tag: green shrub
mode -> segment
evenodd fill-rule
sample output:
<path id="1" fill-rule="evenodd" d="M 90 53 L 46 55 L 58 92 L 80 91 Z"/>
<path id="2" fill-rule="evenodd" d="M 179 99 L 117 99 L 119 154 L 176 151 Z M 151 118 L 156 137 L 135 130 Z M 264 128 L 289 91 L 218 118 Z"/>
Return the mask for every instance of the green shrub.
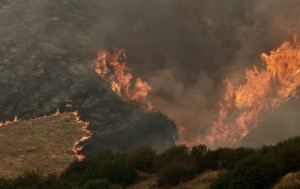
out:
<path id="1" fill-rule="evenodd" d="M 283 169 L 284 174 L 291 172 L 296 171 L 299 169 L 300 169 L 300 137 L 294 137 L 282 142 L 281 142 L 276 145 L 277 150 L 278 149 L 276 153 L 273 154 L 273 155 L 278 157 L 284 166 Z"/>
<path id="2" fill-rule="evenodd" d="M 154 161 L 156 157 L 156 150 L 152 149 L 152 147 L 148 145 L 144 145 L 146 146 L 142 146 L 131 151 L 127 154 L 127 159 L 130 165 L 139 171 L 151 173 L 154 169 L 153 166 Z"/>
<path id="3" fill-rule="evenodd" d="M 101 178 L 105 178 L 112 182 L 112 183 L 116 183 L 122 185 L 122 186 L 126 186 L 132 183 L 136 180 L 138 174 L 134 168 L 127 165 L 125 159 L 121 158 L 123 159 L 117 159 L 113 161 L 109 162 L 103 162 L 101 166 Z"/>
<path id="4" fill-rule="evenodd" d="M 89 181 L 83 185 L 84 186 L 80 188 L 82 189 L 109 189 L 110 184 L 108 180 L 106 179 L 96 179 L 98 180 L 93 180 Z"/>
<path id="5" fill-rule="evenodd" d="M 196 161 L 197 169 L 198 172 L 202 172 L 206 170 L 217 170 L 224 169 L 228 170 L 229 169 L 233 169 L 237 162 L 241 161 L 242 160 L 252 154 L 256 153 L 254 149 L 248 148 L 244 148 L 240 147 L 240 148 L 233 149 L 229 148 L 219 148 L 213 151 L 212 150 L 208 150 L 205 154 Z"/>
<path id="6" fill-rule="evenodd" d="M 177 161 L 187 164 L 190 164 L 191 162 L 191 156 L 188 148 L 184 145 L 179 145 L 181 146 L 175 146 L 170 148 L 160 155 L 155 159 L 155 170 L 157 171 L 166 164 L 170 162 Z"/>
<path id="7" fill-rule="evenodd" d="M 87 181 L 101 179 L 106 179 L 110 182 L 119 184 L 123 186 L 129 185 L 135 181 L 137 177 L 137 173 L 135 169 L 129 165 L 126 159 L 126 155 L 118 152 L 114 153 L 110 151 L 100 153 L 95 159 L 85 160 L 81 162 L 77 161 L 71 164 L 66 170 L 63 175 L 63 179 L 64 179 L 72 183 L 72 185 L 84 185 Z"/>
<path id="8" fill-rule="evenodd" d="M 263 155 L 255 155 L 245 159 L 238 163 L 233 170 L 232 174 L 230 187 L 234 189 L 238 188 L 249 189 L 260 189 L 269 188 L 280 178 L 281 174 L 281 165 L 273 156 Z"/>
<path id="9" fill-rule="evenodd" d="M 67 169 L 66 169 L 62 175 L 62 179 L 65 180 L 70 183 L 74 186 L 82 185 L 88 181 L 91 180 L 96 180 L 101 178 L 100 175 L 100 167 L 97 162 L 98 161 L 92 160 L 85 160 L 81 161 L 76 161 L 70 164 Z"/>
<path id="10" fill-rule="evenodd" d="M 210 186 L 210 189 L 225 189 L 229 187 L 230 183 L 230 181 L 232 174 L 233 173 L 229 172 L 227 173 L 221 177 L 214 181 L 213 182 Z"/>
<path id="11" fill-rule="evenodd" d="M 204 166 L 206 166 L 202 163 L 204 163 L 204 157 L 208 150 L 207 146 L 205 145 L 200 145 L 196 146 L 193 146 L 191 152 L 191 154 L 193 166 L 196 172 L 200 172 L 204 171 Z"/>
<path id="12" fill-rule="evenodd" d="M 16 188 L 16 183 L 12 180 L 11 179 L 7 180 L 3 178 L 0 178 L 0 188 L 3 189 L 12 189 Z"/>
<path id="13" fill-rule="evenodd" d="M 172 161 L 174 162 L 171 162 L 164 164 L 157 174 L 158 174 L 158 184 L 161 185 L 168 185 L 166 184 L 176 185 L 180 183 L 181 181 L 186 180 L 188 179 L 188 175 L 190 175 L 190 171 L 185 165 L 183 162 L 176 161 Z"/>
<path id="14" fill-rule="evenodd" d="M 109 189 L 122 189 L 122 187 L 121 186 L 116 184 L 113 184 L 109 186 Z"/>
<path id="15" fill-rule="evenodd" d="M 16 179 L 14 179 L 15 185 L 20 188 L 24 188 L 29 187 L 32 189 L 38 189 L 42 187 L 43 183 L 43 178 L 38 172 L 34 171 L 28 171 L 24 173 L 25 174 L 21 176 Z"/>

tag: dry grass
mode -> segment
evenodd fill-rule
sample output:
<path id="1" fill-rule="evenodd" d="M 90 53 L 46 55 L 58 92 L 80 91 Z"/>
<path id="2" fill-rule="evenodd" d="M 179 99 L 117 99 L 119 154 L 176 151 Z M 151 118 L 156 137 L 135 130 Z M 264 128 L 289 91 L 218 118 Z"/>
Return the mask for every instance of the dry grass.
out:
<path id="1" fill-rule="evenodd" d="M 194 179 L 190 181 L 183 183 L 182 183 L 175 187 L 171 187 L 174 189 L 209 189 L 209 187 L 214 180 L 218 178 L 222 175 L 224 175 L 225 171 L 207 171 L 205 172 Z"/>
<path id="2" fill-rule="evenodd" d="M 51 116 L 37 120 L 21 121 L 16 122 L 6 125 L 0 127 L 0 147 L 1 151 L 0 156 L 0 177 L 16 177 L 22 174 L 26 171 L 32 170 L 36 170 L 43 174 L 47 174 L 53 172 L 60 173 L 76 158 L 72 150 L 74 143 L 86 134 L 81 130 L 82 124 L 77 122 L 73 113 L 64 113 L 56 116 Z"/>
<path id="3" fill-rule="evenodd" d="M 160 189 L 209 189 L 209 187 L 212 182 L 213 181 L 226 173 L 226 171 L 207 171 L 205 172 L 194 179 L 184 183 L 182 183 L 177 186 L 165 185 L 167 186 L 160 187 Z M 147 174 L 143 173 L 139 175 L 139 179 L 136 184 L 135 184 L 131 186 L 127 187 L 127 189 L 150 189 L 157 188 L 157 177 L 153 174 Z"/>
<path id="4" fill-rule="evenodd" d="M 289 173 L 282 178 L 280 180 L 277 184 L 274 185 L 272 189 L 300 189 L 300 169 L 298 172 L 290 173 Z"/>

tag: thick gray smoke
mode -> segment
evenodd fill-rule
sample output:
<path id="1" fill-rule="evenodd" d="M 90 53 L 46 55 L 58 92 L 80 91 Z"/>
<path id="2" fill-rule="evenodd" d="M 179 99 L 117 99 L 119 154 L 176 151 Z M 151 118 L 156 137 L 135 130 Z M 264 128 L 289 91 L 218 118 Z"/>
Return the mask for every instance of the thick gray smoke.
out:
<path id="1" fill-rule="evenodd" d="M 180 126 L 187 128 L 181 132 L 185 141 L 192 142 L 198 137 L 203 137 L 205 132 L 218 117 L 219 103 L 226 90 L 224 80 L 229 79 L 236 87 L 244 82 L 245 69 L 250 68 L 254 65 L 261 67 L 262 63 L 260 59 L 261 53 L 269 51 L 279 46 L 283 41 L 291 39 L 291 33 L 297 34 L 300 30 L 300 2 L 296 0 L 256 0 L 252 1 L 242 0 L 215 0 L 211 1 L 201 0 L 189 0 L 185 1 L 175 0 L 155 1 L 139 0 L 124 1 L 118 0 L 101 1 L 97 4 L 101 9 L 98 24 L 95 33 L 101 47 L 109 49 L 118 48 L 123 48 L 127 50 L 129 65 L 137 75 L 141 75 L 152 86 L 153 90 L 150 95 L 150 99 L 155 108 L 164 112 Z M 263 139 L 266 135 L 271 142 L 273 136 L 267 136 L 267 132 L 254 131 L 253 135 Z M 278 122 L 282 126 L 275 126 L 277 134 L 285 130 L 285 126 Z M 270 124 L 265 121 L 259 127 L 265 127 Z M 261 145 L 264 141 L 255 143 Z M 288 136 L 283 134 L 281 139 Z"/>
<path id="2" fill-rule="evenodd" d="M 87 151 L 102 146 L 115 149 L 127 149 L 144 142 L 140 140 L 133 140 L 135 136 L 139 135 L 158 146 L 168 146 L 172 144 L 172 137 L 176 135 L 173 124 L 161 115 L 147 115 L 119 100 L 110 90 L 108 85 L 91 70 L 90 63 L 96 56 L 97 51 L 103 48 L 112 52 L 114 48 L 127 50 L 128 65 L 136 76 L 141 76 L 153 89 L 148 98 L 157 110 L 162 111 L 179 126 L 187 128 L 181 133 L 185 140 L 191 142 L 198 137 L 203 137 L 206 131 L 218 117 L 219 103 L 226 90 L 224 80 L 228 79 L 236 85 L 243 83 L 244 69 L 261 65 L 260 54 L 275 48 L 291 37 L 287 34 L 292 30 L 296 33 L 300 31 L 300 2 L 296 0 L 209 0 L 127 0 L 66 0 L 62 1 L 32 0 L 1 0 L 0 5 L 0 80 L 1 84 L 0 105 L 2 120 L 17 114 L 25 118 L 55 111 L 73 103 L 73 108 L 67 111 L 78 109 L 87 113 L 82 117 L 87 120 L 93 120 L 91 128 L 95 130 L 105 127 L 106 129 L 97 132 L 95 140 L 87 145 Z M 268 132 L 258 129 L 250 134 L 261 139 Z M 281 133 L 285 126 L 276 121 L 278 125 L 273 133 Z M 137 125 L 145 125 L 146 130 L 135 129 Z M 268 119 L 257 128 L 269 125 Z M 158 118 L 165 121 L 148 123 Z M 145 133 L 149 133 L 152 127 L 154 131 L 147 138 Z M 291 104 L 283 108 L 290 109 Z M 110 141 L 115 136 L 118 140 Z M 127 148 L 124 141 L 129 141 Z M 247 138 L 247 144 L 252 141 Z M 165 137 L 169 140 L 160 140 Z M 161 130 L 161 125 L 166 125 Z M 267 136 L 272 140 L 272 136 Z"/>

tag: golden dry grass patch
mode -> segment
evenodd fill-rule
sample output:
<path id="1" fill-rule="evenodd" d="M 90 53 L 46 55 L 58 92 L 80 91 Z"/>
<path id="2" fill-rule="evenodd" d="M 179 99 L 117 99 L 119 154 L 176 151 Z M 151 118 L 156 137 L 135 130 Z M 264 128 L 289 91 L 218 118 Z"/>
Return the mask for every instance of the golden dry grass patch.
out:
<path id="1" fill-rule="evenodd" d="M 289 173 L 280 179 L 278 183 L 273 186 L 272 189 L 300 189 L 300 169 L 299 171 L 291 173 Z"/>
<path id="2" fill-rule="evenodd" d="M 13 178 L 21 175 L 26 171 L 36 170 L 43 174 L 48 174 L 53 172 L 60 173 L 72 162 L 76 159 L 76 157 L 72 150 L 74 143 L 87 133 L 84 133 L 81 129 L 84 125 L 76 121 L 74 113 L 63 113 L 58 115 L 34 120 L 18 121 L 0 127 L 0 177 Z"/>

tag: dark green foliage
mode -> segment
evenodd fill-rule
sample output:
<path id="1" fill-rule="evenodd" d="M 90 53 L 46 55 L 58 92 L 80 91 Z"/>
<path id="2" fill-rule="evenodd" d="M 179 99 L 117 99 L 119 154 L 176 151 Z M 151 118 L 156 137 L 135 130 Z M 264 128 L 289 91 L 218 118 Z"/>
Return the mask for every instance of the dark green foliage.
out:
<path id="1" fill-rule="evenodd" d="M 11 189 L 16 188 L 16 183 L 15 185 L 14 181 L 9 179 L 10 180 L 6 179 L 8 180 L 1 178 L 0 181 L 0 188 L 3 189 Z"/>
<path id="2" fill-rule="evenodd" d="M 191 154 L 193 157 L 198 157 L 203 155 L 208 151 L 208 147 L 206 145 L 200 144 L 202 145 L 194 146 L 192 147 Z"/>
<path id="3" fill-rule="evenodd" d="M 280 178 L 281 174 L 281 164 L 273 156 L 265 155 L 255 155 L 245 159 L 238 163 L 233 170 L 232 174 L 230 187 L 234 189 L 236 188 L 253 189 L 260 189 L 269 188 Z"/>
<path id="4" fill-rule="evenodd" d="M 79 188 L 83 189 L 92 188 L 97 188 L 120 189 L 121 186 L 125 187 L 136 181 L 138 171 L 157 173 L 159 185 L 175 185 L 193 178 L 195 175 L 207 170 L 230 170 L 227 174 L 214 181 L 211 186 L 212 189 L 220 189 L 227 188 L 234 189 L 239 188 L 248 189 L 262 189 L 271 187 L 279 178 L 289 172 L 300 169 L 300 137 L 294 137 L 273 146 L 264 146 L 258 149 L 242 148 L 231 149 L 229 148 L 219 148 L 215 150 L 210 150 L 204 145 L 195 146 L 190 149 L 183 145 L 172 147 L 160 155 L 156 155 L 156 150 L 148 146 L 141 146 L 127 153 L 113 152 L 109 151 L 100 153 L 96 158 L 80 161 L 76 161 L 71 164 L 60 177 L 53 175 L 45 177 L 36 172 L 28 172 L 19 178 L 13 179 L 0 179 L 0 188 L 7 189 L 60 189 Z"/>
<path id="5" fill-rule="evenodd" d="M 122 187 L 121 186 L 116 184 L 113 184 L 109 186 L 109 189 L 122 189 Z"/>
<path id="6" fill-rule="evenodd" d="M 227 189 L 225 188 L 229 187 L 230 181 L 232 176 L 232 172 L 228 172 L 228 173 L 216 180 L 211 184 L 210 189 Z"/>
<path id="7" fill-rule="evenodd" d="M 191 154 L 189 149 L 184 145 L 179 145 L 181 146 L 175 146 L 169 149 L 158 157 L 156 162 L 157 170 L 158 170 L 159 184 L 162 185 L 168 184 L 175 185 L 179 183 L 180 181 L 185 180 L 191 179 L 195 174 L 195 167 L 193 163 Z"/>
<path id="8" fill-rule="evenodd" d="M 59 179 L 55 174 L 45 177 L 41 176 L 38 172 L 32 171 L 28 172 L 27 171 L 24 175 L 19 177 L 15 179 L 10 179 L 6 180 L 4 179 L 0 179 L 0 188 L 3 189 L 30 189 L 69 189 L 70 185 L 66 182 L 62 180 Z"/>
<path id="9" fill-rule="evenodd" d="M 286 173 L 298 170 L 299 168 L 300 170 L 300 137 L 294 137 L 282 142 L 281 142 L 276 145 L 277 150 L 277 154 L 280 158 L 280 160 L 282 163 L 284 167 L 283 168 L 283 172 Z M 276 154 L 273 155 L 276 156 Z"/>
<path id="10" fill-rule="evenodd" d="M 81 161 L 76 161 L 69 165 L 69 166 L 62 175 L 62 177 L 65 181 L 66 180 L 74 185 L 81 185 L 85 183 L 89 180 L 95 180 L 99 178 L 100 178 L 99 166 L 98 168 L 97 163 L 98 162 L 91 160 L 85 160 Z"/>
<path id="11" fill-rule="evenodd" d="M 192 147 L 191 154 L 194 166 L 194 169 L 198 172 L 199 172 L 203 171 L 205 166 L 204 161 L 205 163 L 204 158 L 208 150 L 207 146 L 205 145 L 200 145 Z"/>
<path id="12" fill-rule="evenodd" d="M 110 182 L 106 179 L 98 179 L 96 180 L 91 180 L 84 184 L 81 188 L 82 189 L 122 189 L 122 187 L 116 184 L 110 184 Z"/>
<path id="13" fill-rule="evenodd" d="M 238 148 L 234 149 L 228 148 L 217 148 L 219 149 L 213 151 L 209 150 L 207 152 L 202 158 L 196 162 L 200 162 L 201 163 L 197 163 L 197 168 L 198 172 L 204 171 L 208 169 L 218 170 L 221 169 L 232 169 L 235 165 L 238 162 L 244 158 L 255 152 L 255 150 L 247 148 Z"/>
<path id="14" fill-rule="evenodd" d="M 189 162 L 190 158 L 190 152 L 188 148 L 184 145 L 179 145 L 181 146 L 176 146 L 172 147 L 164 152 L 164 153 L 159 156 L 158 157 L 156 162 L 156 166 L 161 167 L 163 164 L 168 163 L 174 161 L 179 161 L 185 163 L 191 163 Z"/>
<path id="15" fill-rule="evenodd" d="M 110 184 L 108 180 L 106 179 L 98 179 L 96 180 L 91 180 L 84 184 L 82 188 L 80 189 L 109 189 Z"/>
<path id="16" fill-rule="evenodd" d="M 110 151 L 101 153 L 94 159 L 89 160 L 85 160 L 81 162 L 77 161 L 71 164 L 67 169 L 63 175 L 63 178 L 76 185 L 81 185 L 91 180 L 95 180 L 103 178 L 108 179 L 112 183 L 116 183 L 125 186 L 134 182 L 137 176 L 137 172 L 134 168 L 130 166 L 126 160 L 126 155 L 121 153 L 114 153 Z"/>
<path id="17" fill-rule="evenodd" d="M 158 184 L 161 185 L 171 184 L 172 185 L 176 185 L 182 181 L 188 179 L 188 176 L 190 171 L 185 165 L 183 162 L 175 161 L 164 164 L 163 167 L 159 170 L 158 175 L 159 179 L 158 180 Z"/>
<path id="18" fill-rule="evenodd" d="M 148 145 L 146 145 L 137 148 L 131 151 L 127 154 L 127 160 L 132 167 L 133 167 L 139 171 L 146 172 L 150 173 L 154 171 L 153 165 L 156 157 L 156 150 L 152 149 L 152 147 Z"/>
<path id="19" fill-rule="evenodd" d="M 38 188 L 36 189 L 40 188 L 43 183 L 43 178 L 39 173 L 34 171 L 29 171 L 31 172 L 26 172 L 23 176 L 18 178 L 17 180 L 18 186 L 33 186 L 30 188 Z"/>

